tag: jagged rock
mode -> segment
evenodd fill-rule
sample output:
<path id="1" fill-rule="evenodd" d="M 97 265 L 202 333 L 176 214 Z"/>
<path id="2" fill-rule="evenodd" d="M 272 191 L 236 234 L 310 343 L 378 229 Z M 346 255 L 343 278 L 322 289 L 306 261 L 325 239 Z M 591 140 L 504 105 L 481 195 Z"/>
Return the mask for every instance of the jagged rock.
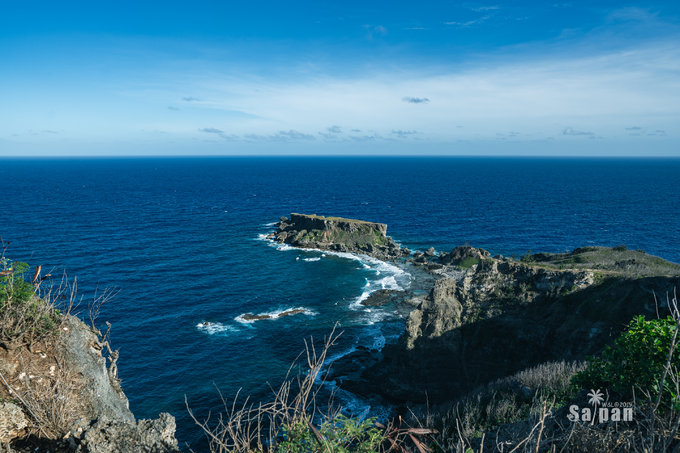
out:
<path id="1" fill-rule="evenodd" d="M 75 450 L 78 453 L 171 453 L 180 452 L 174 434 L 176 426 L 174 417 L 166 413 L 161 413 L 158 419 L 152 420 L 140 420 L 136 422 L 113 420 L 104 417 L 96 421 L 90 426 L 78 437 L 73 436 L 77 446 Z"/>
<path id="2" fill-rule="evenodd" d="M 12 402 L 4 402 L 0 404 L 0 444 L 6 444 L 16 438 L 24 434 L 29 424 L 26 416 L 21 408 Z"/>
<path id="3" fill-rule="evenodd" d="M 282 317 L 305 313 L 305 309 L 289 309 L 276 314 L 257 314 L 247 313 L 241 316 L 242 319 L 246 321 L 254 321 L 270 319 L 274 319 Z"/>
<path id="4" fill-rule="evenodd" d="M 368 296 L 368 298 L 361 302 L 362 305 L 367 306 L 382 306 L 394 301 L 397 297 L 404 294 L 404 291 L 399 290 L 383 289 L 375 291 Z"/>
<path id="5" fill-rule="evenodd" d="M 476 248 L 469 246 L 459 246 L 454 248 L 451 252 L 441 254 L 439 260 L 443 264 L 459 264 L 466 259 L 475 259 L 480 261 L 490 256 L 489 252 L 483 249 Z"/>
<path id="6" fill-rule="evenodd" d="M 433 248 L 435 247 L 429 247 L 424 253 L 425 256 L 429 257 L 433 257 L 437 255 L 436 249 Z"/>
<path id="7" fill-rule="evenodd" d="M 129 409 L 129 403 L 116 378 L 112 376 L 107 367 L 107 361 L 102 355 L 101 351 L 102 347 L 96 333 L 75 317 L 68 316 L 65 321 L 64 326 L 65 330 L 63 335 L 64 345 L 61 355 L 68 369 L 72 369 L 75 374 L 83 377 L 83 385 L 78 393 L 82 409 L 82 417 L 89 419 L 104 417 L 115 420 L 134 421 L 134 416 Z"/>

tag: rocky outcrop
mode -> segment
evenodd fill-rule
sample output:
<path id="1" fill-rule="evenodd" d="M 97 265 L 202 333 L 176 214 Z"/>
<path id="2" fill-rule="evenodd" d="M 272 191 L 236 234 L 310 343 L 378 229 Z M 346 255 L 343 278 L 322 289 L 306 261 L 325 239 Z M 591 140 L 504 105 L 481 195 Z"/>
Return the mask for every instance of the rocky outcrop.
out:
<path id="1" fill-rule="evenodd" d="M 94 453 L 137 452 L 142 453 L 179 452 L 177 441 L 174 436 L 176 426 L 174 417 L 166 413 L 162 413 L 157 420 L 142 420 L 135 422 L 130 422 L 105 418 L 100 418 L 90 425 L 81 430 L 75 430 L 71 438 L 71 443 L 76 453 Z"/>
<path id="2" fill-rule="evenodd" d="M 3 381 L 0 385 L 0 400 L 5 398 L 14 402 L 0 404 L 0 443 L 11 442 L 16 451 L 40 451 L 45 450 L 71 452 L 118 452 L 179 452 L 174 436 L 175 424 L 172 415 L 162 413 L 157 420 L 135 420 L 116 375 L 115 361 L 118 352 L 111 351 L 101 333 L 90 328 L 75 317 L 63 316 L 56 332 L 30 347 L 0 348 L 0 372 Z"/>
<path id="3" fill-rule="evenodd" d="M 279 242 L 302 248 L 309 248 L 370 255 L 380 259 L 394 259 L 409 254 L 386 235 L 387 225 L 359 220 L 292 213 L 290 219 L 282 217 L 275 232 L 269 237 Z"/>
<path id="4" fill-rule="evenodd" d="M 61 357 L 63 357 L 65 369 L 76 375 L 80 383 L 77 395 L 79 408 L 78 412 L 82 418 L 90 420 L 105 417 L 109 419 L 130 422 L 134 422 L 134 416 L 129 408 L 129 403 L 119 384 L 114 367 L 112 372 L 107 365 L 107 360 L 102 354 L 103 345 L 97 333 L 76 318 L 68 316 L 63 323 L 58 349 Z"/>
<path id="5" fill-rule="evenodd" d="M 29 423 L 23 410 L 17 404 L 10 402 L 0 403 L 0 444 L 4 445 L 8 443 L 12 440 L 21 436 L 25 433 Z"/>
<path id="6" fill-rule="evenodd" d="M 519 261 L 501 257 L 492 258 L 487 251 L 470 247 L 459 247 L 448 253 L 438 255 L 443 268 L 436 271 L 439 277 L 428 294 L 410 314 L 398 343 L 385 346 L 379 358 L 364 351 L 362 359 L 351 355 L 344 359 L 356 368 L 357 359 L 366 364 L 364 372 L 346 378 L 340 375 L 333 375 L 345 389 L 364 395 L 378 394 L 393 402 L 434 403 L 452 399 L 480 385 L 547 361 L 562 360 L 578 360 L 596 353 L 616 336 L 636 314 L 655 316 L 654 294 L 664 295 L 680 284 L 680 269 L 675 264 L 648 258 L 649 262 L 658 267 L 657 272 L 626 273 L 614 264 L 627 258 L 616 255 L 611 266 L 601 265 L 603 256 L 619 252 L 601 248 L 597 255 L 566 254 L 540 258 L 528 256 Z M 578 266 L 567 266 L 567 259 L 578 262 Z M 665 309 L 663 300 L 659 298 L 661 313 Z M 635 255 L 636 263 L 644 259 Z"/>

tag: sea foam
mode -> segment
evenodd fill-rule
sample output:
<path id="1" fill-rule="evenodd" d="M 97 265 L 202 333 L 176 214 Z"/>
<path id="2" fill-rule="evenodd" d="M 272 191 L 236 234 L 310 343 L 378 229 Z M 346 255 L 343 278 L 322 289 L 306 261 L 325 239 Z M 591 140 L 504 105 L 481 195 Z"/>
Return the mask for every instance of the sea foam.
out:
<path id="1" fill-rule="evenodd" d="M 283 319 L 288 318 L 293 318 L 298 315 L 315 316 L 319 313 L 305 307 L 291 307 L 273 311 L 254 314 L 256 316 L 267 316 L 267 318 L 260 319 L 256 319 L 248 320 L 243 318 L 250 313 L 243 313 L 233 319 L 241 324 L 250 325 L 258 321 L 267 321 Z M 301 310 L 301 313 L 297 313 L 294 315 L 289 315 L 279 316 L 282 314 L 294 310 Z"/>

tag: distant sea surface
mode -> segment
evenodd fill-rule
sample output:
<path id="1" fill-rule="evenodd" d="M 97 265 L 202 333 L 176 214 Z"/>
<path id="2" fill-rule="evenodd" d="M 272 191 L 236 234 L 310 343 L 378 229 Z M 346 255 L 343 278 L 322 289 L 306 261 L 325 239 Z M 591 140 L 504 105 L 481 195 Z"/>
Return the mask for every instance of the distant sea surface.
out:
<path id="1" fill-rule="evenodd" d="M 680 263 L 680 159 L 403 158 L 265 158 L 0 159 L 0 236 L 11 243 L 7 253 L 12 258 L 78 277 L 79 291 L 87 300 L 97 287 L 119 289 L 117 297 L 102 309 L 100 319 L 112 322 L 111 341 L 120 350 L 119 373 L 133 413 L 140 418 L 150 418 L 165 410 L 177 416 L 179 441 L 200 445 L 201 435 L 185 409 L 185 396 L 199 416 L 219 407 L 218 387 L 226 397 L 240 389 L 258 399 L 268 396 L 269 384 L 276 386 L 308 337 L 323 338 L 338 320 L 344 335 L 332 354 L 343 354 L 360 344 L 371 347 L 396 338 L 403 328 L 403 315 L 390 308 L 364 308 L 357 303 L 374 289 L 408 287 L 411 277 L 397 268 L 378 261 L 277 247 L 263 239 L 280 216 L 296 212 L 352 217 L 388 224 L 388 233 L 408 248 L 447 250 L 466 243 L 506 255 L 522 255 L 528 251 L 563 252 L 583 245 L 625 245 Z M 299 306 L 306 313 L 248 324 L 238 317 L 245 313 L 272 313 Z M 358 404 L 345 395 L 347 405 Z"/>

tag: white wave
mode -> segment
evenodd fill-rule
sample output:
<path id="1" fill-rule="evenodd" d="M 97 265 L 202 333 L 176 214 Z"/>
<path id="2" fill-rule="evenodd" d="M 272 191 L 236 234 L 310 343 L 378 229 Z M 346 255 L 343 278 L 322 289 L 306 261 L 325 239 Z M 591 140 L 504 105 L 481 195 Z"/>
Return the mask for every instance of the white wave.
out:
<path id="1" fill-rule="evenodd" d="M 333 256 L 358 262 L 364 270 L 373 271 L 378 279 L 367 279 L 362 293 L 350 303 L 349 308 L 358 311 L 365 311 L 367 315 L 361 324 L 372 325 L 383 320 L 396 317 L 395 315 L 378 308 L 373 311 L 362 304 L 372 293 L 380 289 L 403 290 L 410 285 L 411 275 L 403 269 L 395 265 L 367 255 L 333 251 L 311 248 L 300 248 L 277 242 L 263 235 L 257 237 L 268 241 L 270 245 L 282 251 L 298 250 L 305 252 L 320 252 L 322 257 Z M 312 258 L 303 258 L 304 261 L 316 261 L 321 258 L 314 257 Z M 251 323 L 254 321 L 246 321 L 237 316 L 237 322 Z"/>
<path id="2" fill-rule="evenodd" d="M 367 309 L 363 312 L 364 314 L 363 319 L 357 324 L 368 326 L 372 326 L 378 323 L 378 324 L 386 320 L 398 318 L 399 316 L 389 312 L 377 309 L 375 310 Z"/>
<path id="3" fill-rule="evenodd" d="M 316 257 L 314 258 L 303 258 L 303 261 L 310 262 L 320 261 L 321 259 L 320 257 Z"/>
<path id="4" fill-rule="evenodd" d="M 376 282 L 381 287 L 380 289 L 400 290 L 404 290 L 397 282 L 395 276 L 389 276 L 381 279 Z"/>
<path id="5" fill-rule="evenodd" d="M 260 319 L 256 319 L 250 320 L 244 319 L 244 316 L 251 313 L 244 313 L 233 319 L 242 324 L 251 324 L 257 321 L 266 321 L 280 319 L 296 315 L 289 315 L 279 316 L 284 313 L 296 310 L 301 310 L 301 313 L 296 313 L 296 314 L 301 314 L 309 316 L 316 316 L 318 313 L 308 308 L 304 307 L 294 307 L 268 312 L 264 312 L 253 315 L 256 316 L 264 316 L 267 318 Z"/>
<path id="6" fill-rule="evenodd" d="M 211 335 L 225 335 L 230 333 L 240 331 L 237 327 L 229 325 L 225 325 L 221 323 L 217 322 L 201 322 L 196 325 L 197 329 Z"/>
<path id="7" fill-rule="evenodd" d="M 350 306 L 351 309 L 355 309 L 365 308 L 362 304 L 362 302 L 366 300 L 374 291 L 365 291 L 351 303 Z"/>
<path id="8" fill-rule="evenodd" d="M 274 222 L 270 222 L 262 225 L 265 227 L 272 227 L 278 224 L 280 222 L 276 222 L 276 221 Z"/>

